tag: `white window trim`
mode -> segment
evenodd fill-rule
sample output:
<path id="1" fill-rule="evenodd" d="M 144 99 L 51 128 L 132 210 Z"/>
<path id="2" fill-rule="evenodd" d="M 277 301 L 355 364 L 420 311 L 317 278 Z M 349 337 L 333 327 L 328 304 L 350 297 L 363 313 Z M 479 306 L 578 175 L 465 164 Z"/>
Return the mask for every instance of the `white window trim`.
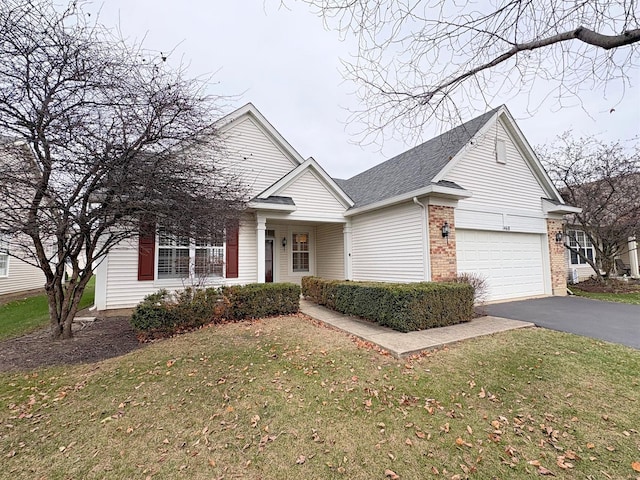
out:
<path id="1" fill-rule="evenodd" d="M 10 257 L 8 253 L 9 243 L 5 236 L 0 234 L 0 257 L 4 257 L 4 261 L 5 265 L 4 272 L 0 272 L 0 278 L 8 278 L 10 269 Z"/>
<path id="2" fill-rule="evenodd" d="M 308 231 L 291 231 L 291 269 L 292 273 L 297 274 L 307 274 L 311 273 L 312 269 L 311 254 L 311 232 L 307 230 Z M 294 264 L 294 255 L 297 253 L 306 253 L 308 257 L 307 262 L 307 270 L 296 270 Z M 296 235 L 307 235 L 307 250 L 294 250 L 294 244 L 295 246 L 294 237 Z"/>
<path id="3" fill-rule="evenodd" d="M 205 277 L 206 283 L 211 284 L 220 283 L 220 281 L 226 278 L 226 266 L 227 262 L 226 255 L 226 237 L 221 246 L 213 247 L 197 247 L 195 239 L 189 238 L 189 247 L 182 247 L 160 246 L 160 227 L 156 231 L 154 271 L 154 285 L 161 286 L 167 286 L 186 283 L 195 283 L 202 278 L 195 274 L 195 253 L 197 249 L 204 248 L 219 248 L 222 253 L 222 271 L 220 275 L 211 274 Z M 189 250 L 189 272 L 187 276 L 180 276 L 164 277 L 160 278 L 159 273 L 160 248 L 180 248 Z"/>
<path id="4" fill-rule="evenodd" d="M 579 233 L 582 233 L 584 240 L 582 241 L 591 243 L 584 231 L 575 229 L 573 229 L 568 231 L 568 243 L 570 247 L 579 250 L 585 250 L 585 257 L 586 255 L 586 250 L 591 250 L 593 262 L 596 258 L 596 252 L 595 248 L 592 243 L 591 246 L 582 246 L 578 240 L 573 238 Z M 569 248 L 569 261 L 570 265 L 576 267 L 585 266 L 589 266 L 589 264 L 576 254 L 578 264 L 573 262 L 572 250 Z M 571 245 L 575 241 L 577 245 Z"/>

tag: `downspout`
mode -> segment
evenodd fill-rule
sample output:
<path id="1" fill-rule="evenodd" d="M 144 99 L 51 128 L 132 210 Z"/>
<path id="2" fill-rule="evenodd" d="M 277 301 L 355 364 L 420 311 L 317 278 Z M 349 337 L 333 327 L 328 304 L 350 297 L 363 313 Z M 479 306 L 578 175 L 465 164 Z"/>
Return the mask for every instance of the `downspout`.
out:
<path id="1" fill-rule="evenodd" d="M 421 208 L 423 212 L 422 219 L 423 254 L 424 272 L 425 281 L 431 281 L 431 277 L 430 256 L 429 254 L 430 250 L 429 227 L 429 221 L 427 207 L 420 202 L 417 197 L 413 197 L 413 202 Z"/>

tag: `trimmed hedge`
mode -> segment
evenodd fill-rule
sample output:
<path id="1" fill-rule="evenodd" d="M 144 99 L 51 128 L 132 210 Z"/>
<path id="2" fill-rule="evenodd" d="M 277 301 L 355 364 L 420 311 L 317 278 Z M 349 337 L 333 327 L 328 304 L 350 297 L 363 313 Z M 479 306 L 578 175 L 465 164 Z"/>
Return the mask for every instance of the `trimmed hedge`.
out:
<path id="1" fill-rule="evenodd" d="M 302 282 L 302 292 L 305 297 L 317 303 L 345 314 L 361 317 L 402 332 L 412 331 L 451 325 L 471 320 L 473 316 L 474 290 L 471 285 L 463 283 L 444 283 L 428 282 L 407 284 L 339 281 L 329 281 L 314 277 L 303 277 Z"/>
<path id="2" fill-rule="evenodd" d="M 222 293 L 228 304 L 225 314 L 226 318 L 233 320 L 237 320 L 249 318 L 259 318 L 271 316 L 292 314 L 298 312 L 301 289 L 299 285 L 291 283 L 262 283 L 260 284 L 249 284 L 241 286 L 230 286 L 222 288 Z"/>
<path id="3" fill-rule="evenodd" d="M 166 289 L 149 295 L 135 308 L 130 321 L 132 326 L 142 340 L 167 337 L 183 331 L 191 330 L 210 323 L 218 323 L 225 320 L 238 320 L 296 313 L 299 309 L 300 286 L 289 283 L 263 283 L 218 288 L 196 289 L 189 288 L 170 294 Z"/>

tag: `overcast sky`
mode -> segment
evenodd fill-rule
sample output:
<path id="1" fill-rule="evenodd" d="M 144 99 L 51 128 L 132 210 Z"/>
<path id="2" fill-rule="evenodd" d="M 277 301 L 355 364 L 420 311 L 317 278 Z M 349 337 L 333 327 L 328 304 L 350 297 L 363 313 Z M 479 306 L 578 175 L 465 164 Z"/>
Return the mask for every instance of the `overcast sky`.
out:
<path id="1" fill-rule="evenodd" d="M 174 50 L 171 61 L 188 63 L 191 77 L 215 73 L 211 93 L 238 96 L 228 110 L 232 110 L 249 102 L 253 103 L 274 126 L 304 158 L 313 156 L 332 177 L 348 178 L 415 145 L 396 139 L 385 140 L 384 147 L 356 145 L 353 133 L 361 126 L 345 124 L 349 113 L 344 109 L 357 106 L 353 85 L 340 74 L 340 58 L 347 58 L 356 48 L 348 41 L 340 41 L 336 32 L 325 30 L 320 18 L 313 15 L 306 6 L 289 1 L 286 8 L 280 7 L 280 0 L 107 0 L 93 4 L 91 10 L 101 7 L 100 22 L 107 26 L 119 26 L 123 35 L 133 41 L 143 40 L 147 48 L 160 51 Z M 640 74 L 635 72 L 631 87 L 619 103 L 620 93 L 615 91 L 598 91 L 586 98 L 585 110 L 580 107 L 559 109 L 552 99 L 542 104 L 533 117 L 527 114 L 527 98 L 506 98 L 499 103 L 506 103 L 525 135 L 533 146 L 553 140 L 555 136 L 570 128 L 578 135 L 597 135 L 608 140 L 629 139 L 640 133 Z M 424 131 L 425 140 L 440 132 L 439 125 Z M 407 137 L 399 131 L 397 137 Z"/>

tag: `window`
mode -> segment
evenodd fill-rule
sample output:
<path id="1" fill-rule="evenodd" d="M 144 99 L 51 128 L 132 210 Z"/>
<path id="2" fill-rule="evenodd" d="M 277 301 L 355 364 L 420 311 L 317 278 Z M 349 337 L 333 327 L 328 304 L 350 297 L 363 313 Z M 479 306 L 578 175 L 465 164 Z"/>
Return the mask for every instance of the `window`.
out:
<path id="1" fill-rule="evenodd" d="M 292 236 L 292 258 L 293 272 L 309 272 L 309 233 L 294 233 Z"/>
<path id="2" fill-rule="evenodd" d="M 8 277 L 8 266 L 9 262 L 8 249 L 8 240 L 4 236 L 0 234 L 0 277 Z"/>
<path id="3" fill-rule="evenodd" d="M 588 263 L 583 258 L 578 255 L 577 250 L 579 252 L 591 261 L 593 261 L 595 257 L 595 248 L 583 231 L 571 230 L 568 232 L 569 240 L 569 247 L 577 251 L 570 251 L 572 265 L 583 265 Z"/>
<path id="4" fill-rule="evenodd" d="M 218 276 L 223 276 L 224 251 L 223 234 L 205 237 L 195 240 L 184 237 L 176 237 L 160 227 L 158 233 L 158 279 L 175 278 Z"/>

